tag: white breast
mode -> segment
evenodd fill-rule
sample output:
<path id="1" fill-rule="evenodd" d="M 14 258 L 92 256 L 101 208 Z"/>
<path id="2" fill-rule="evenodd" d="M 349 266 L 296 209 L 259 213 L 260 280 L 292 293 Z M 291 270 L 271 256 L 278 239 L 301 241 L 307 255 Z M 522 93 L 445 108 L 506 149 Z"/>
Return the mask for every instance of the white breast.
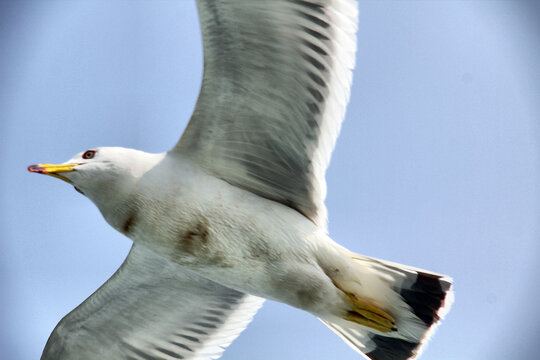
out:
<path id="1" fill-rule="evenodd" d="M 316 239 L 323 243 L 334 244 L 318 227 L 300 213 L 282 204 L 261 197 L 231 185 L 204 172 L 187 160 L 176 158 L 166 159 L 141 177 L 134 194 L 119 207 L 113 223 L 115 228 L 127 235 L 135 242 L 143 242 L 157 252 L 217 282 L 236 289 L 299 306 L 297 293 L 301 291 L 303 283 L 313 286 L 328 280 L 317 264 L 317 255 L 323 246 Z M 288 284 L 294 285 L 296 292 L 292 295 L 285 291 L 276 293 L 276 288 L 283 288 Z M 313 292 L 309 289 L 303 289 L 305 294 Z"/>

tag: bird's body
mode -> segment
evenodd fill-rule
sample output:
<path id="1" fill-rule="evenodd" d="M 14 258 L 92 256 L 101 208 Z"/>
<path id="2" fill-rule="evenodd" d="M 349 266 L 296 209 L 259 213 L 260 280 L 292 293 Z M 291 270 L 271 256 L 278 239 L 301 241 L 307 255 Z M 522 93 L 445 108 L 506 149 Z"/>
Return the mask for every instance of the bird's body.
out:
<path id="1" fill-rule="evenodd" d="M 243 292 L 279 301 L 321 315 L 346 311 L 346 296 L 335 287 L 329 274 L 333 274 L 339 280 L 338 274 L 346 274 L 353 266 L 352 260 L 346 256 L 345 250 L 328 237 L 326 232 L 295 210 L 280 203 L 263 198 L 237 187 L 206 173 L 186 158 L 164 154 L 148 154 L 130 149 L 114 148 L 126 158 L 132 156 L 139 161 L 130 161 L 140 167 L 132 172 L 133 180 L 122 182 L 122 188 L 103 197 L 103 191 L 85 190 L 85 195 L 92 199 L 110 225 L 132 239 L 135 244 L 139 244 L 186 268 L 199 273 L 211 280 Z"/>
<path id="2" fill-rule="evenodd" d="M 355 254 L 334 242 L 327 233 L 324 173 L 345 112 L 354 60 L 356 21 L 356 3 L 349 0 L 308 1 L 282 0 L 263 2 L 236 0 L 220 1 L 198 0 L 205 51 L 205 71 L 200 96 L 191 121 L 176 147 L 159 155 L 125 148 L 96 148 L 80 153 L 62 165 L 41 164 L 29 167 L 30 171 L 52 175 L 73 184 L 77 190 L 94 202 L 110 225 L 130 238 L 134 244 L 123 266 L 96 292 L 60 322 L 49 338 L 42 360 L 89 359 L 215 359 L 247 325 L 266 297 L 313 313 L 357 351 L 373 360 L 402 360 L 415 358 L 451 302 L 451 279 L 442 275 Z"/>
<path id="3" fill-rule="evenodd" d="M 206 173 L 185 158 L 166 156 L 148 156 L 149 162 L 157 160 L 139 179 L 133 189 L 124 193 L 117 193 L 118 198 L 108 196 L 102 206 L 99 200 L 95 201 L 109 224 L 132 239 L 137 244 L 141 244 L 180 265 L 197 272 L 214 281 L 251 294 L 284 302 L 307 309 L 323 305 L 306 301 L 305 296 L 284 292 L 283 297 L 277 294 L 276 289 L 284 288 L 288 280 L 295 279 L 298 294 L 318 294 L 311 287 L 335 289 L 317 262 L 317 254 L 322 255 L 325 248 L 332 249 L 335 244 L 305 216 L 282 204 L 257 196 Z M 319 296 L 330 301 L 340 299 L 334 289 L 332 296 Z M 156 188 L 155 183 L 163 184 Z"/>

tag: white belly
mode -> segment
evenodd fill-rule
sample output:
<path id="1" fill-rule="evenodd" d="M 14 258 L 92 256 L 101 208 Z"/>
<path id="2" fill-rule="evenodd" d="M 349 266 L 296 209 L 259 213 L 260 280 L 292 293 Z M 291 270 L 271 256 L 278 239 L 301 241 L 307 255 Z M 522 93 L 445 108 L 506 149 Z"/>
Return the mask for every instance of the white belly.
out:
<path id="1" fill-rule="evenodd" d="M 166 192 L 144 191 L 145 179 L 141 181 L 139 194 L 152 194 L 152 198 L 137 196 L 121 210 L 124 215 L 121 221 L 111 222 L 114 227 L 123 232 L 135 242 L 140 242 L 180 264 L 226 286 L 252 294 L 276 300 L 314 312 L 320 307 L 325 307 L 321 300 L 337 302 L 341 299 L 319 262 L 321 251 L 335 248 L 334 242 L 326 236 L 325 231 L 316 227 L 312 222 L 296 211 L 286 206 L 263 198 L 238 188 L 195 169 L 181 180 L 162 178 Z M 155 177 L 161 176 L 158 171 L 148 177 L 149 183 L 156 183 Z"/>

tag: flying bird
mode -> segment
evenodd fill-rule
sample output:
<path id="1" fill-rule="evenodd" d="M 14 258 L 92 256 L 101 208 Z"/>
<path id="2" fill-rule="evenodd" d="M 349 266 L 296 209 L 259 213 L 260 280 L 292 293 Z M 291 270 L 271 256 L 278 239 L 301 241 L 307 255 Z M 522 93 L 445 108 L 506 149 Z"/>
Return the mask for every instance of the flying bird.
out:
<path id="1" fill-rule="evenodd" d="M 119 147 L 99 147 L 83 151 L 61 165 L 43 164 L 28 166 L 31 172 L 51 175 L 71 184 L 97 206 L 108 224 L 134 241 L 128 256 L 115 274 L 92 295 L 60 321 L 51 334 L 42 355 L 43 360 L 83 359 L 216 359 L 249 323 L 266 297 L 312 313 L 366 359 L 379 360 L 415 359 L 453 300 L 450 277 L 357 254 L 335 243 L 328 234 L 324 201 L 326 192 L 325 175 L 348 101 L 356 50 L 357 2 L 350 0 L 197 0 L 204 50 L 204 73 L 199 97 L 189 124 L 177 144 L 168 152 L 157 154 Z"/>

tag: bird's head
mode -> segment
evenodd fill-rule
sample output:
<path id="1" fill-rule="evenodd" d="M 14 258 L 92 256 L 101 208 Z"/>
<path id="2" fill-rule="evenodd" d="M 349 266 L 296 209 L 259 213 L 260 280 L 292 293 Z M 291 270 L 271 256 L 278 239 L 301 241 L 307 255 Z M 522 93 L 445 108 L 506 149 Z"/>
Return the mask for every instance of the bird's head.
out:
<path id="1" fill-rule="evenodd" d="M 118 147 L 99 147 L 101 148 L 90 149 L 79 153 L 65 163 L 59 164 L 40 164 L 28 166 L 28 170 L 32 172 L 49 175 L 65 181 L 73 185 L 76 190 L 89 198 L 100 208 L 104 205 L 117 201 L 122 197 L 132 192 L 141 176 L 155 164 L 155 155 L 136 150 Z"/>

